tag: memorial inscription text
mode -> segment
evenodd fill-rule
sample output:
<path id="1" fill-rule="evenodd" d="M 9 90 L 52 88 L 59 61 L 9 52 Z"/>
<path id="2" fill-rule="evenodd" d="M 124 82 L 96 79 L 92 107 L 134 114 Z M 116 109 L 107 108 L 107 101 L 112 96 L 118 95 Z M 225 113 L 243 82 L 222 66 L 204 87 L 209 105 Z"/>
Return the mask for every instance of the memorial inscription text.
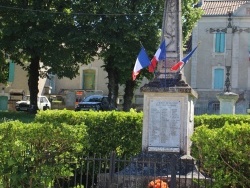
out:
<path id="1" fill-rule="evenodd" d="M 180 105 L 181 107 L 180 101 L 176 100 L 177 101 L 174 100 L 170 101 L 162 99 L 152 99 L 150 100 L 149 121 L 149 146 L 154 147 L 172 147 L 170 148 L 180 147 L 180 125 L 181 121 L 180 112 Z"/>

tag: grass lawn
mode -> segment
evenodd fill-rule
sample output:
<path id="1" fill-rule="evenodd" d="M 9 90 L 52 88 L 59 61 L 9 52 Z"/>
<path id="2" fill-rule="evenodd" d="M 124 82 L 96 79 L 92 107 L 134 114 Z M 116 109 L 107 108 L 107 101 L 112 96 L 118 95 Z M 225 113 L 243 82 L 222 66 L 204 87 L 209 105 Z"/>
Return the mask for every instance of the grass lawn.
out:
<path id="1" fill-rule="evenodd" d="M 3 111 L 1 112 L 0 110 L 0 123 L 4 122 L 5 121 L 19 120 L 20 121 L 24 123 L 29 123 L 33 121 L 34 121 L 35 115 L 36 114 L 32 114 L 25 112 L 15 112 L 17 111 L 11 112 Z"/>

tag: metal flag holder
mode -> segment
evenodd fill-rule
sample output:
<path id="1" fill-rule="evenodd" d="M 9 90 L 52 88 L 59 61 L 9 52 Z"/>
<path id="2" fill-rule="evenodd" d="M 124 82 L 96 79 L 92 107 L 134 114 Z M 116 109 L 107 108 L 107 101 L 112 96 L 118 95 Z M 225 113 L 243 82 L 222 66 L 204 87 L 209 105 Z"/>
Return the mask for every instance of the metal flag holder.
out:
<path id="1" fill-rule="evenodd" d="M 181 82 L 181 75 L 180 71 L 176 71 L 178 72 L 156 72 L 155 75 L 154 81 L 159 82 L 159 87 L 165 88 L 177 86 L 179 82 L 180 80 Z"/>

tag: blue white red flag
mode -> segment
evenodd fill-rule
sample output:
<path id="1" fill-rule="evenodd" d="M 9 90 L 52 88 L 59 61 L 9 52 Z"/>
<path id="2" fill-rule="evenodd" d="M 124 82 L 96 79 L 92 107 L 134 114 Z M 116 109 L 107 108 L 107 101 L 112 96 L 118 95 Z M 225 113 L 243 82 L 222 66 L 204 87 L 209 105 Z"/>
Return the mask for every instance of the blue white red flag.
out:
<path id="1" fill-rule="evenodd" d="M 141 50 L 137 58 L 132 74 L 132 79 L 135 80 L 141 69 L 142 69 L 149 66 L 150 64 L 150 60 L 144 48 L 141 48 Z"/>
<path id="2" fill-rule="evenodd" d="M 149 72 L 154 72 L 155 68 L 156 68 L 157 64 L 160 60 L 165 60 L 166 58 L 166 47 L 165 40 L 163 40 L 160 46 L 156 52 L 154 56 L 151 61 L 151 63 L 148 67 Z"/>
<path id="3" fill-rule="evenodd" d="M 176 71 L 184 67 L 184 66 L 188 61 L 197 48 L 199 46 L 197 45 L 189 54 L 180 61 L 176 63 L 176 64 L 172 66 L 170 70 L 172 71 Z"/>

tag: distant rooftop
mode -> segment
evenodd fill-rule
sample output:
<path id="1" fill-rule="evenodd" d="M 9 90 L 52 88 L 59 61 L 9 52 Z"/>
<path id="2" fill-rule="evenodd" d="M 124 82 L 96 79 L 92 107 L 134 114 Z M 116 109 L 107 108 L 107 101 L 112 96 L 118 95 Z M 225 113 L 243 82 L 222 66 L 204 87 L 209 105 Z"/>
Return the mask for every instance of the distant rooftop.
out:
<path id="1" fill-rule="evenodd" d="M 202 8 L 204 12 L 203 16 L 207 16 L 228 15 L 229 12 L 233 12 L 232 13 L 238 9 L 241 5 L 248 3 L 250 3 L 250 0 L 246 1 L 248 0 L 204 0 L 202 5 L 201 8 Z"/>

